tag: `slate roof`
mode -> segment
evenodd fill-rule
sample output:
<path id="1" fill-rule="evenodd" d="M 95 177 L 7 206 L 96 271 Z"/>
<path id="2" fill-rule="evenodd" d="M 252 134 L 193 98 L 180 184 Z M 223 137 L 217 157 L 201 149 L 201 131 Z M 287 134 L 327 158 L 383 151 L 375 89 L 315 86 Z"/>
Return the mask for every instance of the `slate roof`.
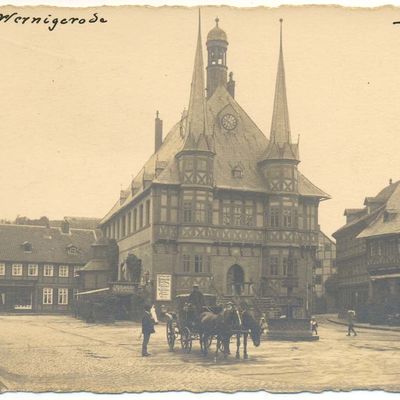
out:
<path id="1" fill-rule="evenodd" d="M 223 86 L 219 86 L 207 103 L 207 119 L 209 126 L 209 131 L 213 132 L 215 149 L 214 168 L 214 185 L 219 188 L 246 190 L 264 193 L 267 191 L 265 180 L 258 167 L 258 161 L 262 159 L 263 154 L 268 144 L 268 139 L 236 101 Z M 152 183 L 169 184 L 180 184 L 178 165 L 175 155 L 181 151 L 184 144 L 184 140 L 181 127 L 185 125 L 185 118 L 174 126 L 165 138 L 158 152 L 153 154 L 142 169 L 133 180 L 133 185 L 139 189 L 133 196 L 131 190 L 125 201 L 121 205 L 119 199 L 113 207 L 102 220 L 100 224 L 104 223 L 113 215 L 142 193 L 144 188 L 142 184 L 144 170 L 153 177 Z M 310 182 L 306 177 L 299 172 L 299 192 L 301 196 L 329 199 L 329 195 Z M 235 131 L 227 132 L 218 123 L 220 115 L 226 112 L 234 114 L 238 120 L 238 126 Z M 232 176 L 232 168 L 240 162 L 243 167 L 243 177 L 238 179 Z M 164 161 L 167 165 L 159 175 L 155 176 L 156 161 Z"/>
<path id="2" fill-rule="evenodd" d="M 392 220 L 384 221 L 384 211 L 381 211 L 377 216 L 377 218 L 365 229 L 356 237 L 361 238 L 366 238 L 376 236 L 395 234 L 400 234 L 400 212 L 395 214 Z"/>
<path id="3" fill-rule="evenodd" d="M 216 26 L 210 30 L 207 36 L 207 41 L 223 41 L 227 42 L 227 36 L 224 30 L 221 29 L 218 24 L 219 23 L 219 19 L 217 18 L 215 19 L 216 25 Z"/>
<path id="4" fill-rule="evenodd" d="M 371 221 L 367 228 L 362 231 L 357 237 L 360 238 L 365 238 L 384 235 L 395 234 L 400 234 L 400 180 L 384 188 L 374 199 L 384 202 L 383 206 L 379 208 L 375 219 Z"/>
<path id="5" fill-rule="evenodd" d="M 74 229 L 70 229 L 70 234 L 63 234 L 59 228 L 8 224 L 0 224 L 0 261 L 19 262 L 28 262 L 37 263 L 41 262 L 54 263 L 84 264 L 91 258 L 91 245 L 96 239 L 96 234 L 94 230 Z M 22 245 L 25 241 L 32 244 L 32 252 L 25 252 Z M 68 247 L 75 246 L 78 250 L 76 255 L 70 254 L 66 251 Z"/>
<path id="6" fill-rule="evenodd" d="M 266 137 L 230 94 L 224 86 L 219 86 L 210 98 L 206 101 L 204 93 L 204 70 L 201 46 L 201 35 L 199 27 L 188 111 L 168 134 L 158 151 L 152 155 L 138 175 L 132 181 L 129 192 L 117 201 L 114 206 L 102 220 L 99 224 L 104 224 L 107 220 L 141 194 L 146 188 L 142 181 L 146 180 L 161 184 L 180 184 L 178 164 L 175 156 L 183 150 L 187 151 L 195 148 L 202 151 L 211 151 L 215 154 L 214 161 L 214 185 L 218 188 L 233 189 L 266 193 L 267 187 L 265 180 L 258 163 L 262 161 L 269 142 Z M 281 44 L 277 82 L 278 95 L 275 99 L 273 115 L 272 136 L 280 146 L 283 140 L 290 139 L 290 135 L 283 64 L 282 46 Z M 331 197 L 307 180 L 300 172 L 298 182 L 300 195 L 326 199 Z M 221 125 L 221 117 L 228 113 L 234 115 L 238 122 L 236 128 L 230 131 L 225 130 Z M 294 159 L 298 156 L 298 146 L 291 143 L 285 153 L 285 158 Z M 233 177 L 232 171 L 239 163 L 243 172 L 242 178 Z M 164 169 L 156 175 L 156 168 L 161 162 L 165 165 Z"/>
<path id="7" fill-rule="evenodd" d="M 360 209 L 345 209 L 345 215 L 349 213 L 359 214 L 351 222 L 347 223 L 339 229 L 333 234 L 335 236 L 345 230 L 362 222 L 366 223 L 367 227 L 358 234 L 357 238 L 366 238 L 374 236 L 393 234 L 400 233 L 400 181 L 390 184 L 383 189 L 374 197 L 367 197 L 365 203 L 378 204 L 378 205 L 372 212 L 368 213 L 368 208 Z M 388 219 L 387 215 L 388 213 L 392 215 Z"/>

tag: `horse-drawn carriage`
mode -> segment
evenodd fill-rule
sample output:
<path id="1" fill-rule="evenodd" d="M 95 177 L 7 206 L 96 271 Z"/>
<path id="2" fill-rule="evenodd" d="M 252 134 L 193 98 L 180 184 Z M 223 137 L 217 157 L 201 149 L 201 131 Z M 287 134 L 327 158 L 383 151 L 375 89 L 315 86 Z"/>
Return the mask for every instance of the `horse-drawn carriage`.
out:
<path id="1" fill-rule="evenodd" d="M 188 353 L 191 351 L 193 341 L 197 340 L 201 341 L 200 322 L 200 314 L 194 305 L 189 302 L 189 294 L 176 295 L 175 302 L 175 311 L 166 313 L 168 319 L 166 325 L 166 335 L 169 348 L 172 352 L 174 348 L 176 340 L 180 341 L 183 350 Z M 219 310 L 216 304 L 216 295 L 204 294 L 204 311 L 207 310 L 214 312 L 218 312 Z M 211 337 L 208 345 L 211 344 Z"/>
<path id="2" fill-rule="evenodd" d="M 166 334 L 168 345 L 171 352 L 174 348 L 176 340 L 180 341 L 182 349 L 188 354 L 192 349 L 193 341 L 198 340 L 203 354 L 206 355 L 213 339 L 216 339 L 216 346 L 215 357 L 217 357 L 219 351 L 223 353 L 225 357 L 230 353 L 229 346 L 231 337 L 235 336 L 237 345 L 236 358 L 240 358 L 239 354 L 240 340 L 243 337 L 244 358 L 247 358 L 247 341 L 249 334 L 255 346 L 259 346 L 261 333 L 261 329 L 251 312 L 247 307 L 241 307 L 231 303 L 222 307 L 217 305 L 217 296 L 204 293 L 204 307 L 199 311 L 194 305 L 189 302 L 189 294 L 185 294 L 176 296 L 175 303 L 176 311 L 167 313 Z"/>

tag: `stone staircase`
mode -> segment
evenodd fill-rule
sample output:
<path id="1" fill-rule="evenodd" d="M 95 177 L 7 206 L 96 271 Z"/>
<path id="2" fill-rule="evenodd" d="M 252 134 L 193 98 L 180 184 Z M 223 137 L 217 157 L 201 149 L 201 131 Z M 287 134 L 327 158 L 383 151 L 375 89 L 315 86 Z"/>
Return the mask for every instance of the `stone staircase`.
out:
<path id="1" fill-rule="evenodd" d="M 252 295 L 240 295 L 242 296 L 225 295 L 219 291 L 212 280 L 209 290 L 209 292 L 216 295 L 218 304 L 225 305 L 229 302 L 233 302 L 235 304 L 240 305 L 241 302 L 245 302 L 251 310 L 253 310 L 257 318 L 260 318 L 262 314 L 265 314 L 267 318 L 278 318 L 281 314 L 282 309 L 277 303 L 276 299 L 272 296 L 262 297 L 256 294 Z"/>
<path id="2" fill-rule="evenodd" d="M 273 318 L 278 318 L 281 314 L 281 307 L 277 305 L 275 299 L 272 297 L 254 297 L 253 301 L 253 305 L 256 312 L 261 315 L 261 314 L 265 314 L 268 319 Z"/>
<path id="3" fill-rule="evenodd" d="M 243 296 L 230 296 L 224 295 L 218 297 L 218 303 L 221 305 L 225 305 L 229 302 L 233 302 L 235 304 L 240 305 L 241 302 L 245 302 L 250 310 L 254 311 L 257 318 L 261 317 L 262 314 L 265 314 L 267 318 L 278 318 L 281 314 L 281 306 L 277 305 L 275 299 L 272 297 Z"/>

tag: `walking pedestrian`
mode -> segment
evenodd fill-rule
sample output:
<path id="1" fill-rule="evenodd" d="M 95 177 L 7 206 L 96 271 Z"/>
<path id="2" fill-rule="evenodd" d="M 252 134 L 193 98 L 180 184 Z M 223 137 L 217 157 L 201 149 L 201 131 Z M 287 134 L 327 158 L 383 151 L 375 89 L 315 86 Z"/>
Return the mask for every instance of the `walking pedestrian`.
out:
<path id="1" fill-rule="evenodd" d="M 261 334 L 266 334 L 268 330 L 268 325 L 266 315 L 267 314 L 263 313 L 260 319 L 259 326 L 260 324 Z"/>
<path id="2" fill-rule="evenodd" d="M 356 336 L 358 335 L 354 329 L 354 321 L 356 314 L 354 310 L 348 310 L 347 314 L 348 320 L 348 331 L 347 336 L 351 336 L 351 332 L 353 332 L 353 335 Z"/>
<path id="3" fill-rule="evenodd" d="M 142 332 L 143 336 L 142 349 L 142 356 L 144 357 L 152 355 L 148 352 L 147 348 L 150 338 L 150 334 L 155 333 L 154 326 L 155 322 L 152 316 L 151 315 L 151 306 L 149 305 L 145 305 L 144 308 L 144 314 L 142 320 Z"/>
<path id="4" fill-rule="evenodd" d="M 319 335 L 318 334 L 317 328 L 318 330 L 318 324 L 315 318 L 313 316 L 311 319 L 311 327 L 312 333 L 315 333 L 315 335 Z"/>

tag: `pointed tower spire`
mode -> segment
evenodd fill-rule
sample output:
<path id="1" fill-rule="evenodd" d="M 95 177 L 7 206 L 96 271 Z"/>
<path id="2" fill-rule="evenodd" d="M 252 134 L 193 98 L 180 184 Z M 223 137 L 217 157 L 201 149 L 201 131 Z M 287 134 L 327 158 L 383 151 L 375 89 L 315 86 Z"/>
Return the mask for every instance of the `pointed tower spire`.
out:
<path id="1" fill-rule="evenodd" d="M 188 146 L 193 147 L 193 144 L 198 143 L 201 136 L 206 134 L 207 127 L 206 116 L 205 90 L 204 73 L 204 69 L 201 34 L 201 21 L 200 8 L 199 10 L 198 31 L 197 42 L 191 86 L 189 105 L 187 115 L 185 138 L 185 149 Z"/>
<path id="2" fill-rule="evenodd" d="M 271 160 L 293 160 L 299 163 L 298 143 L 296 144 L 292 143 L 291 138 L 286 90 L 285 73 L 283 55 L 282 24 L 283 20 L 280 18 L 280 45 L 278 65 L 275 89 L 274 103 L 270 136 L 270 141 L 264 154 L 262 161 Z"/>
<path id="3" fill-rule="evenodd" d="M 280 48 L 278 66 L 276 81 L 273 113 L 271 127 L 271 141 L 280 144 L 287 143 L 291 143 L 291 139 L 288 108 L 287 101 L 286 89 L 285 74 L 283 54 L 282 35 L 282 26 L 283 20 L 280 18 Z"/>

